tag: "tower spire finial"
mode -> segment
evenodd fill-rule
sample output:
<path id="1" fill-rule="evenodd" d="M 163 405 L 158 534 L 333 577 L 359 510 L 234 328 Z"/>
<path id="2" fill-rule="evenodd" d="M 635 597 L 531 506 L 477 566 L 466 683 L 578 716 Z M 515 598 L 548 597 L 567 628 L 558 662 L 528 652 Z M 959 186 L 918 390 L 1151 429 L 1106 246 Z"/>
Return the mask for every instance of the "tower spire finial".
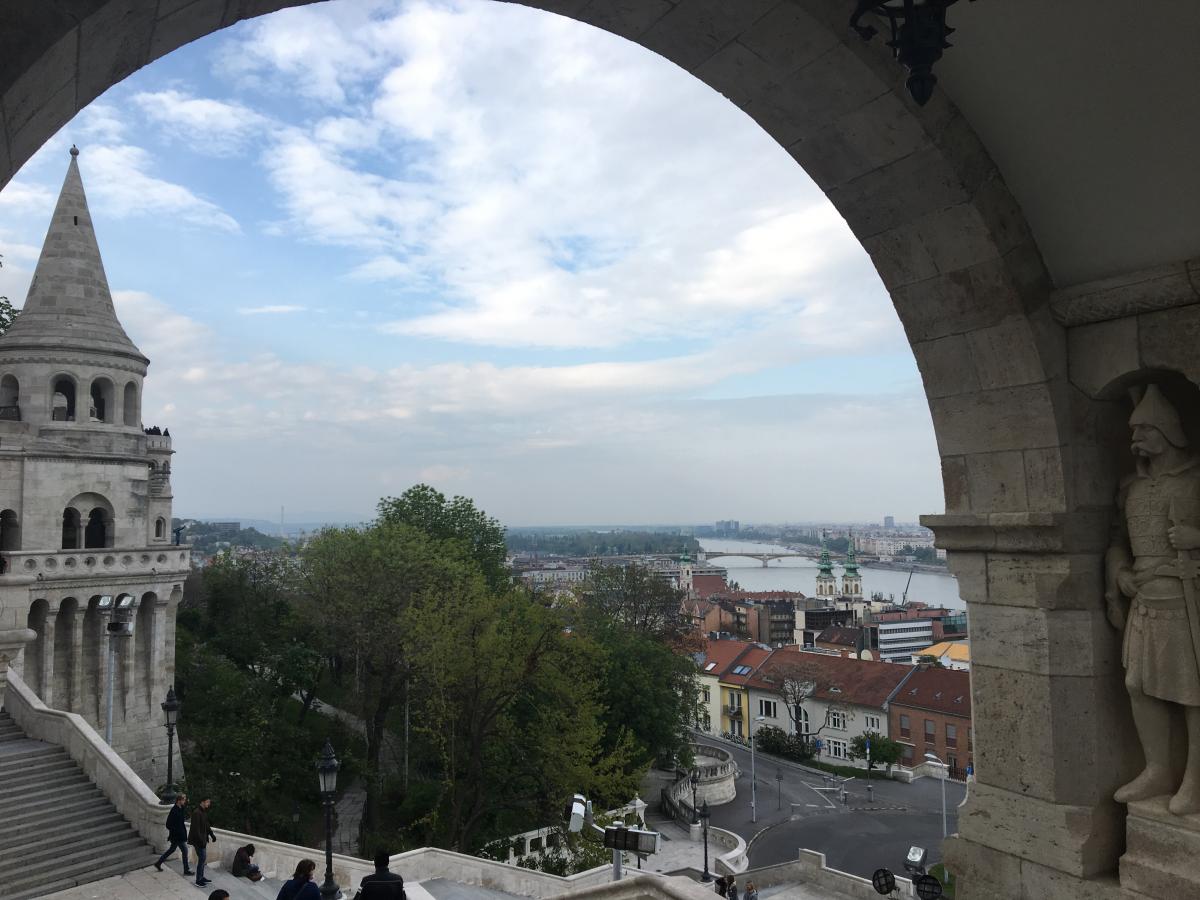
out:
<path id="1" fill-rule="evenodd" d="M 78 157 L 80 151 L 76 145 L 72 144 L 69 153 L 74 158 Z"/>

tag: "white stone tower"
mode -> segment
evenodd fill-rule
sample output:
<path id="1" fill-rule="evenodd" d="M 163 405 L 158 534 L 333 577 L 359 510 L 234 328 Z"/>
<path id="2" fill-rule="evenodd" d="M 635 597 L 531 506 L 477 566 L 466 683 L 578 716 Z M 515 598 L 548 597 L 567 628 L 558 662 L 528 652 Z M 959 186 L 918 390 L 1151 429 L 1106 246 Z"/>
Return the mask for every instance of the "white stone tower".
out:
<path id="1" fill-rule="evenodd" d="M 859 600 L 863 599 L 862 577 L 856 559 L 855 540 L 852 532 L 848 532 L 848 545 L 842 580 L 842 596 L 854 600 Z"/>
<path id="2" fill-rule="evenodd" d="M 827 598 L 831 599 L 837 596 L 837 579 L 833 572 L 833 564 L 828 549 L 824 533 L 822 533 L 822 550 L 818 567 L 818 574 L 816 580 L 816 596 L 820 598 Z"/>
<path id="3" fill-rule="evenodd" d="M 171 544 L 170 436 L 144 430 L 141 417 L 142 388 L 148 361 L 129 338 L 116 317 L 78 167 L 75 148 L 23 310 L 0 343 L 0 630 L 28 627 L 38 634 L 13 666 L 48 706 L 79 713 L 103 734 L 108 717 L 107 666 L 110 640 L 116 650 L 112 698 L 113 746 L 153 788 L 164 778 L 166 742 L 160 705 L 174 676 L 175 615 L 189 568 L 189 548 Z M 106 627 L 113 615 L 133 620 L 133 636 L 111 638 Z"/>

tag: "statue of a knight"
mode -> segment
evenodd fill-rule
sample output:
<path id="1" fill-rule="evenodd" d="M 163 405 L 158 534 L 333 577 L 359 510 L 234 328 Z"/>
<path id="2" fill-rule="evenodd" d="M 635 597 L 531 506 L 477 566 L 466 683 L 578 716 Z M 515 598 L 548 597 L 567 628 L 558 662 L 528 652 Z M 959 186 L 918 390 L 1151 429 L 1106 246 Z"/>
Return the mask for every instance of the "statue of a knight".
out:
<path id="1" fill-rule="evenodd" d="M 1118 497 L 1118 533 L 1106 555 L 1106 605 L 1110 622 L 1124 633 L 1122 657 L 1134 720 L 1146 763 L 1144 770 L 1113 796 L 1122 803 L 1170 794 L 1169 811 L 1178 815 L 1200 812 L 1200 609 L 1197 605 L 1197 567 L 1189 552 L 1200 547 L 1200 458 L 1190 450 L 1179 414 L 1156 385 L 1147 386 L 1129 421 L 1137 471 L 1122 482 Z M 1172 722 L 1181 711 L 1186 726 L 1187 760 L 1182 780 L 1171 764 Z"/>

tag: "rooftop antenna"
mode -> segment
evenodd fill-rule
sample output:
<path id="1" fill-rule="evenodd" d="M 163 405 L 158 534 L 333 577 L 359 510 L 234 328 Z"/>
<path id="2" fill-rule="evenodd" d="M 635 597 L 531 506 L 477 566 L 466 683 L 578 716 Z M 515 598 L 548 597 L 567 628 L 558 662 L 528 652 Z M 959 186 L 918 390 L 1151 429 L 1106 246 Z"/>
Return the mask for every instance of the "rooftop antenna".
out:
<path id="1" fill-rule="evenodd" d="M 284 527 L 284 507 L 285 506 L 281 505 L 280 514 L 280 523 L 279 534 L 281 539 L 285 538 Z"/>

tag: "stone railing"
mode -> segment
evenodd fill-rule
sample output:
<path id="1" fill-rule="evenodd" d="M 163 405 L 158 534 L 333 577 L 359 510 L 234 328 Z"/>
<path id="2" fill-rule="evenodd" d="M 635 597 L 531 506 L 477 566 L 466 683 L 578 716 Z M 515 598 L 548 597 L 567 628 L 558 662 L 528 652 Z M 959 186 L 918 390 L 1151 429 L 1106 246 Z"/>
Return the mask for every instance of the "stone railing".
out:
<path id="1" fill-rule="evenodd" d="M 104 741 L 81 716 L 47 707 L 13 670 L 9 670 L 4 697 L 4 707 L 27 736 L 63 747 L 69 755 L 139 834 L 153 846 L 164 847 L 166 809 L 150 789 Z"/>
<path id="2" fill-rule="evenodd" d="M 827 867 L 825 855 L 819 852 L 801 849 L 797 861 L 749 870 L 744 873 L 746 880 L 753 881 L 759 891 L 782 885 L 797 884 L 809 885 L 829 891 L 829 896 L 847 900 L 878 900 L 879 896 L 870 880 Z M 911 880 L 896 875 L 897 891 L 890 896 L 907 900 L 915 897 Z M 744 888 L 744 883 L 739 878 L 739 886 Z"/>
<path id="3" fill-rule="evenodd" d="M 507 839 L 508 847 L 506 862 L 511 865 L 517 864 L 520 858 L 532 854 L 540 854 L 555 846 L 562 830 L 560 826 L 547 826 L 511 836 Z M 616 809 L 610 810 L 599 815 L 614 822 L 620 821 L 630 824 L 630 816 L 634 817 L 639 828 L 645 825 L 644 811 L 647 805 L 638 798 L 634 801 Z"/>
<path id="4" fill-rule="evenodd" d="M 699 778 L 695 798 L 697 806 L 706 802 L 712 807 L 732 801 L 736 795 L 736 778 L 740 771 L 731 754 L 720 748 L 709 745 L 693 745 L 695 763 L 692 770 L 681 772 L 680 777 L 669 787 L 662 790 L 660 798 L 664 813 L 670 816 L 684 827 L 695 821 L 690 780 L 691 771 L 697 771 Z"/>
<path id="5" fill-rule="evenodd" d="M 6 551 L 1 555 L 4 561 L 3 577 L 14 578 L 21 576 L 46 579 L 72 578 L 99 573 L 118 576 L 155 576 L 168 573 L 185 572 L 189 570 L 188 547 L 164 544 L 140 548 L 96 548 L 80 550 L 40 551 Z"/>

